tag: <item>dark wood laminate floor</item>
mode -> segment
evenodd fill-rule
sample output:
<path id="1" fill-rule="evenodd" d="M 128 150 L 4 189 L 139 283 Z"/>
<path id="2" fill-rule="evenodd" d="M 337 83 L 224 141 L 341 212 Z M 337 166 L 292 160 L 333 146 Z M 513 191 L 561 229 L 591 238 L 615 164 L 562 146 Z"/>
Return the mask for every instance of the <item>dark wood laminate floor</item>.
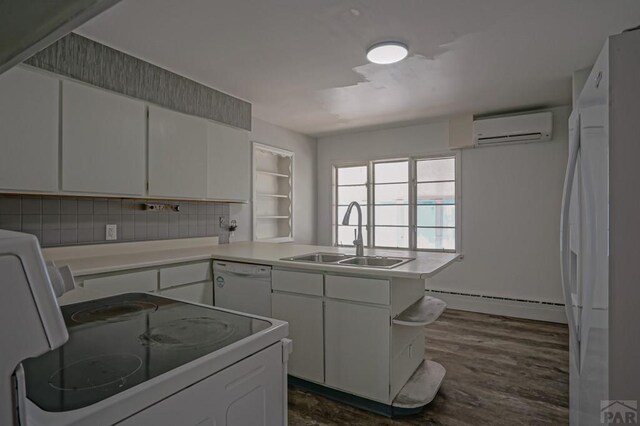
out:
<path id="1" fill-rule="evenodd" d="M 568 369 L 568 329 L 564 325 L 451 310 L 447 310 L 438 321 L 424 329 L 427 349 L 425 356 L 446 366 L 447 374 L 436 398 L 420 415 L 393 420 L 370 413 L 300 390 L 289 390 L 289 426 L 311 425 L 323 426 L 336 425 L 476 425 L 568 425 L 569 380 Z"/>

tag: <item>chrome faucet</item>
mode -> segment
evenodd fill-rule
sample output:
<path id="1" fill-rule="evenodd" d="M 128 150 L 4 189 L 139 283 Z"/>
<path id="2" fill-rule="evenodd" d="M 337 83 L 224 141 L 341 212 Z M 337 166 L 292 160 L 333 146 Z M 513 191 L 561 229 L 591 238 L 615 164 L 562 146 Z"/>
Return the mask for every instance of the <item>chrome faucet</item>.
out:
<path id="1" fill-rule="evenodd" d="M 364 256 L 363 248 L 362 225 L 362 212 L 361 207 L 358 202 L 354 201 L 349 204 L 341 225 L 348 225 L 351 212 L 353 207 L 355 206 L 357 210 L 358 214 L 358 221 L 357 230 L 358 231 L 354 230 L 354 239 L 353 243 L 356 249 L 356 256 Z"/>

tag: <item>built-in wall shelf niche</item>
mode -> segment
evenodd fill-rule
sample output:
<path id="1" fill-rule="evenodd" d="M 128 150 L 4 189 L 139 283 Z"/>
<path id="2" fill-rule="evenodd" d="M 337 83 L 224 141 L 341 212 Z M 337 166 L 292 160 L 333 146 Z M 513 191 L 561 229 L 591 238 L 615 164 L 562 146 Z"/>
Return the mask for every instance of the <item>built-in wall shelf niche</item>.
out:
<path id="1" fill-rule="evenodd" d="M 259 143 L 254 141 L 253 146 L 253 241 L 282 242 L 293 241 L 293 152 Z"/>

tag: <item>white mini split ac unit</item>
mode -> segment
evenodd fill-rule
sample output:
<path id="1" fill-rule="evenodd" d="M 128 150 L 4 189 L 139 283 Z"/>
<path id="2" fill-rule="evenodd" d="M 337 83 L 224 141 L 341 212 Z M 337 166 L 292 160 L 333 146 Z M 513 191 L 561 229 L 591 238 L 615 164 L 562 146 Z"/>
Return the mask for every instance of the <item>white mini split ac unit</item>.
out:
<path id="1" fill-rule="evenodd" d="M 526 114 L 483 119 L 474 121 L 473 125 L 474 144 L 482 146 L 486 145 L 504 143 L 547 141 L 551 139 L 552 135 L 552 112 L 549 111 Z"/>

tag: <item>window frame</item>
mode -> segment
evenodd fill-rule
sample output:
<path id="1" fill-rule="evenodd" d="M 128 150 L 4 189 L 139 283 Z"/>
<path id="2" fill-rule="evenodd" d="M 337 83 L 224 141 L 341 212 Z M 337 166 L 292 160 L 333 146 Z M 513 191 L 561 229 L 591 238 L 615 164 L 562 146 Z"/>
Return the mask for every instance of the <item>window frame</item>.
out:
<path id="1" fill-rule="evenodd" d="M 412 235 L 413 231 L 411 218 L 412 214 L 412 199 L 411 195 L 412 179 L 412 162 L 411 158 L 395 158 L 391 159 L 374 160 L 369 162 L 369 173 L 371 182 L 368 194 L 368 202 L 371 207 L 367 223 L 372 229 L 368 229 L 369 243 L 367 247 L 388 249 L 409 250 L 413 247 L 412 242 Z M 408 226 L 392 225 L 376 225 L 375 218 L 375 209 L 376 205 L 375 192 L 375 165 L 379 164 L 405 162 L 407 162 L 407 183 L 408 187 L 407 194 L 408 194 L 407 205 L 409 211 L 408 216 Z M 408 247 L 396 247 L 379 245 L 375 245 L 375 232 L 376 227 L 386 227 L 407 228 L 408 234 Z M 384 185 L 401 184 L 406 182 L 384 182 L 377 185 Z"/>
<path id="2" fill-rule="evenodd" d="M 450 151 L 400 157 L 392 157 L 363 161 L 357 161 L 334 163 L 332 167 L 332 202 L 333 214 L 332 225 L 333 245 L 343 247 L 353 247 L 353 244 L 343 245 L 338 244 L 338 227 L 342 219 L 338 217 L 338 169 L 349 167 L 367 167 L 367 180 L 365 184 L 367 191 L 367 218 L 365 227 L 368 237 L 364 247 L 409 251 L 445 253 L 462 252 L 462 204 L 461 181 L 461 156 L 459 151 L 454 152 Z M 417 177 L 417 161 L 444 159 L 445 158 L 453 158 L 455 162 L 455 249 L 439 249 L 417 248 L 417 233 L 418 229 L 417 220 L 417 190 L 418 186 Z M 408 219 L 409 247 L 405 248 L 382 246 L 375 245 L 375 170 L 374 164 L 400 162 L 408 161 L 408 198 L 409 215 Z"/>
<path id="3" fill-rule="evenodd" d="M 337 164 L 334 164 L 332 168 L 332 202 L 333 216 L 332 225 L 333 245 L 343 247 L 353 247 L 353 244 L 345 245 L 338 244 L 338 231 L 341 224 L 342 218 L 338 217 L 339 206 L 338 199 L 338 190 L 339 186 L 338 177 L 338 169 L 342 168 L 359 167 L 365 167 L 367 171 L 367 178 L 365 184 L 367 199 L 367 209 L 366 225 L 362 225 L 367 231 L 367 237 L 364 246 L 367 247 L 371 247 L 371 236 L 369 232 L 370 209 L 368 208 L 370 205 L 370 185 L 371 177 L 369 165 L 369 162 L 349 162 Z M 342 185 L 345 186 L 359 186 L 357 185 Z"/>

